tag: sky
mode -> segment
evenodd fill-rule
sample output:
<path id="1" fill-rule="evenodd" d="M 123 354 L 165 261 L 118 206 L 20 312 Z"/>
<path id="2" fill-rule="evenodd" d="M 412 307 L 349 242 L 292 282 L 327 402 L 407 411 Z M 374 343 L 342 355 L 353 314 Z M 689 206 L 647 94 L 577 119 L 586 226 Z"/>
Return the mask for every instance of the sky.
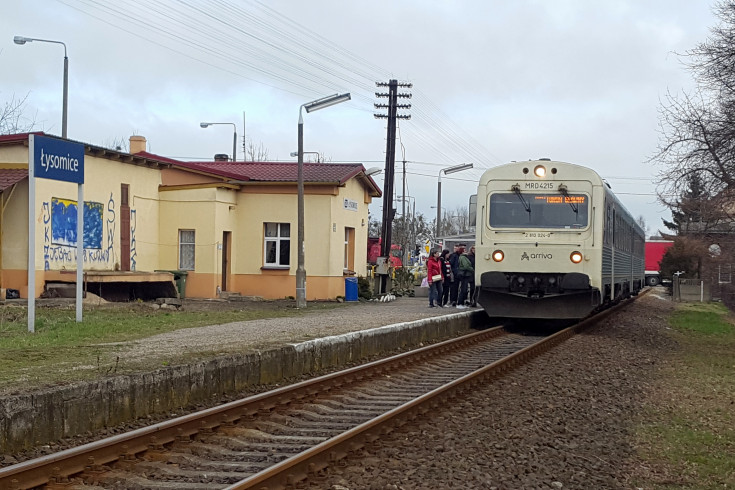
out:
<path id="1" fill-rule="evenodd" d="M 706 39 L 717 20 L 712 11 L 714 1 L 666 0 L 374 0 L 368 1 L 292 0 L 41 0 L 6 3 L 0 12 L 0 104 L 27 96 L 22 114 L 40 131 L 61 135 L 64 46 L 40 42 L 14 45 L 14 35 L 65 42 L 69 63 L 68 138 L 96 145 L 109 147 L 134 135 L 146 136 L 149 152 L 183 160 L 211 160 L 216 153 L 232 153 L 234 130 L 238 136 L 238 159 L 243 159 L 242 139 L 267 152 L 268 160 L 295 161 L 300 105 L 327 95 L 350 92 L 351 101 L 304 115 L 304 151 L 320 153 L 328 163 L 359 162 L 368 168 L 385 166 L 386 120 L 375 118 L 374 104 L 386 102 L 374 94 L 388 90 L 375 84 L 395 79 L 413 86 L 400 89 L 411 108 L 398 111 L 412 118 L 400 121 L 396 149 L 396 195 L 403 196 L 402 170 L 406 160 L 406 205 L 431 220 L 436 217 L 437 191 L 440 169 L 471 162 L 473 169 L 441 177 L 442 207 L 452 213 L 466 205 L 484 170 L 512 161 L 546 158 L 592 167 L 605 179 L 634 217 L 643 216 L 650 234 L 664 229 L 661 220 L 671 216 L 656 198 L 656 176 L 665 169 L 649 162 L 659 143 L 657 110 L 666 94 L 692 90 L 695 85 L 680 56 Z M 372 217 L 382 216 L 382 198 L 369 206 Z M 199 127 L 205 121 L 232 124 Z M 373 178 L 383 188 L 383 173 Z"/>

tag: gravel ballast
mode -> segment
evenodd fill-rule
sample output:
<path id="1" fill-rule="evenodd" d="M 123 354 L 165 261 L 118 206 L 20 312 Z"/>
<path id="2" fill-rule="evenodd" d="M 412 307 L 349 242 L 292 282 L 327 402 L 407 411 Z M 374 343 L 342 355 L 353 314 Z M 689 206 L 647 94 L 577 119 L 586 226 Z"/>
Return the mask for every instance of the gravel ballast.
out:
<path id="1" fill-rule="evenodd" d="M 596 326 L 469 396 L 444 406 L 418 423 L 400 429 L 381 442 L 379 449 L 369 449 L 350 459 L 345 466 L 336 466 L 325 480 L 310 483 L 309 488 L 354 489 L 604 489 L 633 488 L 631 478 L 636 469 L 635 441 L 632 432 L 636 417 L 655 378 L 656 367 L 676 346 L 666 335 L 666 320 L 674 306 L 668 299 L 653 291 Z"/>

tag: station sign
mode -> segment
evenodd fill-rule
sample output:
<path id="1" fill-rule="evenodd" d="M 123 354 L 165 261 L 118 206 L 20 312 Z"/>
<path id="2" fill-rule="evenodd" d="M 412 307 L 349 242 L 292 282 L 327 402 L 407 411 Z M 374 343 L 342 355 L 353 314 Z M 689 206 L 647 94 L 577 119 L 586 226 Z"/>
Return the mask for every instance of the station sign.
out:
<path id="1" fill-rule="evenodd" d="M 84 184 L 84 144 L 37 135 L 34 135 L 34 177 L 71 182 L 79 184 Z"/>

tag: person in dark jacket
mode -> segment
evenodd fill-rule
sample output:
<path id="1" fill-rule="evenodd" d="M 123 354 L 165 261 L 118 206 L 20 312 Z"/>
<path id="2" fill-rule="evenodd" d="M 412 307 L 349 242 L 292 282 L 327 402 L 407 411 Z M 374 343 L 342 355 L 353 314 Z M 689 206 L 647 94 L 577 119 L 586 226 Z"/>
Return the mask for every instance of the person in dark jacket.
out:
<path id="1" fill-rule="evenodd" d="M 469 301 L 471 307 L 477 307 L 476 290 L 476 286 L 475 282 L 476 278 L 475 269 L 475 247 L 471 246 L 467 257 L 470 261 L 472 266 L 472 273 L 468 280 L 469 286 Z"/>
<path id="2" fill-rule="evenodd" d="M 445 306 L 449 303 L 450 299 L 450 290 L 454 281 L 454 278 L 450 261 L 449 260 L 450 253 L 449 250 L 443 250 L 441 254 L 440 259 L 442 263 L 442 269 L 444 274 L 443 291 L 442 297 L 440 299 L 439 303 L 441 306 Z"/>
<path id="3" fill-rule="evenodd" d="M 457 306 L 458 289 L 460 284 L 459 269 L 459 259 L 465 250 L 465 244 L 459 244 L 454 247 L 454 252 L 449 257 L 454 280 L 451 286 L 450 298 L 451 300 L 451 306 Z"/>
<path id="4" fill-rule="evenodd" d="M 475 273 L 474 266 L 474 245 L 468 253 L 461 255 L 459 261 L 459 276 L 461 281 L 457 303 L 457 308 L 467 308 L 467 305 L 474 303 L 474 277 Z M 471 295 L 468 298 L 468 289 L 471 283 L 472 287 Z"/>

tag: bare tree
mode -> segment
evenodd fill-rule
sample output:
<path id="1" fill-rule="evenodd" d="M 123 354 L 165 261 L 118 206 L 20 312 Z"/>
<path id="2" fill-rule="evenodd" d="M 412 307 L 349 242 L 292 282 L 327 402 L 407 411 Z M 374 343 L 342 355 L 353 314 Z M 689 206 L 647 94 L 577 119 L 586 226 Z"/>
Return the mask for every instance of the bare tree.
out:
<path id="1" fill-rule="evenodd" d="M 636 223 L 642 228 L 644 232 L 644 236 L 648 236 L 649 234 L 649 228 L 647 224 L 643 215 L 639 215 L 637 219 L 636 218 Z"/>
<path id="2" fill-rule="evenodd" d="M 674 210 L 680 209 L 685 202 L 691 181 L 696 180 L 701 189 L 701 195 L 708 198 L 707 208 L 709 221 L 732 221 L 734 217 L 727 197 L 735 191 L 735 0 L 725 0 L 716 5 L 715 12 L 720 20 L 720 24 L 711 30 L 711 36 L 686 54 L 686 63 L 697 81 L 697 90 L 692 94 L 667 94 L 659 109 L 660 136 L 658 150 L 650 160 L 662 166 L 658 176 L 658 194 L 660 200 Z"/>
<path id="3" fill-rule="evenodd" d="M 403 254 L 403 261 L 407 264 L 408 253 L 414 251 L 416 246 L 433 236 L 433 227 L 420 212 L 413 216 L 404 216 L 394 219 L 392 226 L 392 242 L 400 246 Z"/>
<path id="4" fill-rule="evenodd" d="M 8 134 L 23 133 L 32 131 L 36 124 L 36 115 L 29 117 L 24 114 L 25 110 L 25 105 L 29 94 L 27 93 L 24 97 L 20 98 L 12 97 L 10 101 L 4 103 L 0 111 L 0 134 Z"/>
<path id="5" fill-rule="evenodd" d="M 470 227 L 469 218 L 469 209 L 465 206 L 459 206 L 453 210 L 444 210 L 441 225 L 442 235 L 446 236 L 455 235 L 468 232 Z"/>
<path id="6" fill-rule="evenodd" d="M 122 137 L 116 137 L 110 140 L 107 140 L 101 145 L 102 147 L 124 152 L 129 152 L 129 139 Z"/>
<path id="7" fill-rule="evenodd" d="M 245 161 L 256 162 L 263 162 L 268 160 L 268 151 L 261 141 L 257 146 L 251 141 L 249 141 L 245 155 Z"/>

